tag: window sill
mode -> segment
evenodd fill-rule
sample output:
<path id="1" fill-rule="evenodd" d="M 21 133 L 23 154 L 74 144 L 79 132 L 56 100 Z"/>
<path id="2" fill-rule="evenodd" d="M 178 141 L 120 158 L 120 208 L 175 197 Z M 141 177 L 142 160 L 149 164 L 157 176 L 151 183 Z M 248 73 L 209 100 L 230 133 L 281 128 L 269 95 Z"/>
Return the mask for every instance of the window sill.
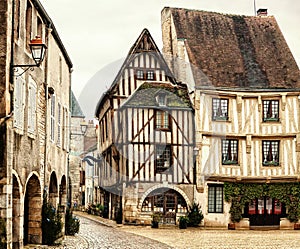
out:
<path id="1" fill-rule="evenodd" d="M 227 117 L 215 117 L 217 118 L 212 118 L 212 121 L 219 121 L 224 122 L 225 121 L 229 121 L 229 118 Z"/>
<path id="2" fill-rule="evenodd" d="M 267 118 L 269 119 L 265 118 L 267 119 L 263 119 L 263 123 L 281 123 L 280 119 L 278 118 Z"/>
<path id="3" fill-rule="evenodd" d="M 222 165 L 225 166 L 241 166 L 237 163 L 239 162 L 233 161 L 235 162 L 231 161 L 229 162 L 230 161 L 226 162 L 222 162 Z"/>

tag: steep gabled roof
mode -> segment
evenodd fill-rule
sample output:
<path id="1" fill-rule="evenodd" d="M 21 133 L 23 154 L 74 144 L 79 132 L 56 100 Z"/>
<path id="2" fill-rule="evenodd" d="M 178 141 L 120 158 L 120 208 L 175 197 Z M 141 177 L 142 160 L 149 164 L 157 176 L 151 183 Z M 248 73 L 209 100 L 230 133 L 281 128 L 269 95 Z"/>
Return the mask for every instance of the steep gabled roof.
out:
<path id="1" fill-rule="evenodd" d="M 107 92 L 103 94 L 98 103 L 96 109 L 95 116 L 97 117 L 100 109 L 103 103 L 106 99 L 108 97 L 112 94 L 113 94 L 115 90 L 118 85 L 119 81 L 124 70 L 128 65 L 135 57 L 137 54 L 146 52 L 148 53 L 152 53 L 158 60 L 161 64 L 164 69 L 172 82 L 175 82 L 175 79 L 173 75 L 163 57 L 160 51 L 150 33 L 147 29 L 144 29 L 138 38 L 129 51 L 129 52 L 126 58 L 117 75 Z"/>
<path id="2" fill-rule="evenodd" d="M 83 113 L 81 108 L 72 90 L 71 93 L 71 117 L 78 117 L 83 118 L 86 116 Z"/>
<path id="3" fill-rule="evenodd" d="M 171 109 L 177 108 L 181 109 L 192 108 L 191 103 L 189 98 L 188 89 L 185 84 L 178 84 L 174 85 L 170 83 L 152 82 L 146 82 L 140 86 L 126 102 L 122 106 L 122 108 L 127 107 L 131 107 L 154 108 L 158 108 L 159 106 L 157 102 L 157 95 L 163 94 L 167 100 L 165 108 L 173 108 Z"/>
<path id="4" fill-rule="evenodd" d="M 300 88 L 300 76 L 299 69 L 279 27 L 274 17 L 270 16 L 266 17 L 231 15 L 195 10 L 190 10 L 178 8 L 165 8 L 170 10 L 176 30 L 177 39 L 184 39 L 190 61 L 194 68 L 192 69 L 196 80 L 196 87 L 202 87 L 209 86 L 225 88 L 229 88 L 270 89 L 291 89 Z M 197 77 L 201 69 L 210 81 L 209 83 L 201 81 L 201 77 Z"/>

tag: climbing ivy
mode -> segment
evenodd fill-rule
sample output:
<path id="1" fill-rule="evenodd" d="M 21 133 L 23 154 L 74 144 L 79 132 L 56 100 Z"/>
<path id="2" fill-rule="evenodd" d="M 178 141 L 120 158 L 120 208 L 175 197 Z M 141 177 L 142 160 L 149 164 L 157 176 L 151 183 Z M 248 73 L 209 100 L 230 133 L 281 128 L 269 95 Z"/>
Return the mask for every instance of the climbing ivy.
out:
<path id="1" fill-rule="evenodd" d="M 231 213 L 231 220 L 233 223 L 238 222 L 242 219 L 242 212 L 245 206 L 245 204 L 256 198 L 260 198 L 266 196 L 276 199 L 285 204 L 288 210 L 287 218 L 292 222 L 297 222 L 300 217 L 300 183 L 289 183 L 267 184 L 253 184 L 231 183 L 224 183 L 224 191 L 225 201 L 231 202 L 230 215 Z"/>

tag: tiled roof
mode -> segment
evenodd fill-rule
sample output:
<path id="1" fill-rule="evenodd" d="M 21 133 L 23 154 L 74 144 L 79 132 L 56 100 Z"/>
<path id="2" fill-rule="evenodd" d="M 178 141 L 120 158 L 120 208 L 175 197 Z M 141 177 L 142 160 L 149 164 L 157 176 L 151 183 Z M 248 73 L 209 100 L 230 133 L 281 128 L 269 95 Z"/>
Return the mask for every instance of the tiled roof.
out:
<path id="1" fill-rule="evenodd" d="M 182 84 L 178 84 L 174 85 L 170 83 L 150 82 L 145 82 L 128 100 L 122 107 L 139 107 L 154 108 L 159 106 L 157 100 L 157 96 L 161 94 L 165 96 L 166 100 L 166 108 L 191 108 L 191 105 L 186 85 Z"/>
<path id="2" fill-rule="evenodd" d="M 84 118 L 85 116 L 82 111 L 80 106 L 72 90 L 71 93 L 71 117 L 80 117 Z"/>
<path id="3" fill-rule="evenodd" d="M 229 15 L 211 12 L 174 8 L 170 8 L 176 31 L 177 39 L 184 39 L 190 61 L 193 65 L 193 72 L 196 76 L 196 86 L 200 87 L 206 85 L 215 87 L 260 88 L 300 88 L 300 76 L 299 69 L 279 27 L 274 17 L 270 16 L 266 17 L 245 16 L 237 15 Z M 210 82 L 200 80 L 202 72 L 206 75 Z"/>

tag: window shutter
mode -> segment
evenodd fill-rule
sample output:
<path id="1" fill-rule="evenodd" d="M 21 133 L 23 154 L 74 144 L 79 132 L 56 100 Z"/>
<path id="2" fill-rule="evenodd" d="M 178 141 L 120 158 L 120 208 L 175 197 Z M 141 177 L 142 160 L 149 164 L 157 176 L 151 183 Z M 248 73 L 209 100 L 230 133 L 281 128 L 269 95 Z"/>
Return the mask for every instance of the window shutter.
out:
<path id="1" fill-rule="evenodd" d="M 60 146 L 61 146 L 61 105 L 62 104 L 58 103 L 57 118 L 57 145 Z"/>
<path id="2" fill-rule="evenodd" d="M 51 107 L 50 122 L 50 137 L 51 141 L 54 141 L 55 127 L 55 95 L 52 95 L 51 100 Z"/>
<path id="3" fill-rule="evenodd" d="M 36 103 L 37 91 L 36 86 L 32 79 L 31 79 L 29 83 L 28 100 L 28 132 L 34 134 L 36 129 Z"/>
<path id="4" fill-rule="evenodd" d="M 23 130 L 24 126 L 24 118 L 25 98 L 25 81 L 23 77 L 20 76 L 15 78 L 15 82 L 14 99 L 14 127 L 18 128 L 22 130 Z"/>

